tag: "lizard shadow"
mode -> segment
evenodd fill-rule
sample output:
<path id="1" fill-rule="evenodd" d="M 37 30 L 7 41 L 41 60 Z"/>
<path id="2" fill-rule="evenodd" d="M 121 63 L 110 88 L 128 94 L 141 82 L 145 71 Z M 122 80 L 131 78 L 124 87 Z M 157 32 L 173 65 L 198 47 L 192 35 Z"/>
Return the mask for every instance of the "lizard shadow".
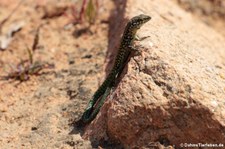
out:
<path id="1" fill-rule="evenodd" d="M 127 19 L 125 19 L 125 11 L 127 0 L 119 0 L 117 1 L 113 1 L 116 7 L 116 10 L 112 10 L 109 19 L 109 24 L 108 41 L 108 45 L 107 49 L 108 49 L 106 54 L 105 61 L 107 64 L 105 70 L 105 71 L 107 75 L 110 71 L 113 65 L 113 63 L 118 52 L 119 47 L 123 32 L 125 28 L 126 24 L 129 20 Z M 118 13 L 115 13 L 116 12 Z M 119 14 L 121 15 L 118 15 Z M 119 22 L 121 23 L 118 23 Z"/>

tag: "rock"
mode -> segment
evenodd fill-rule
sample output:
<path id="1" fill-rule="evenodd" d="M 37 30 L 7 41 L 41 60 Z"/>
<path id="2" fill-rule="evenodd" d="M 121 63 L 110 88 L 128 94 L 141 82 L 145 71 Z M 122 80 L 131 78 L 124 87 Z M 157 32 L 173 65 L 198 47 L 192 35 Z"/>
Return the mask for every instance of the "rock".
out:
<path id="1" fill-rule="evenodd" d="M 225 79 L 220 75 L 225 73 L 225 39 L 217 32 L 203 23 L 194 18 L 171 1 L 153 1 L 149 0 L 143 1 L 128 0 L 126 6 L 124 14 L 120 14 L 130 18 L 141 13 L 148 14 L 152 17 L 151 21 L 143 26 L 137 33 L 142 36 L 146 35 L 151 36 L 138 44 L 144 48 L 139 48 L 142 54 L 131 59 L 124 71 L 120 82 L 114 92 L 110 94 L 107 101 L 94 121 L 87 127 L 83 137 L 94 141 L 111 140 L 119 142 L 126 148 L 139 148 L 147 146 L 150 142 L 159 142 L 166 146 L 170 145 L 179 148 L 186 143 L 190 143 L 194 144 L 201 143 L 217 144 L 225 142 L 225 93 L 224 89 L 225 85 Z M 111 38 L 109 41 L 113 43 L 118 43 L 118 38 Z M 119 22 L 121 28 L 124 28 L 124 23 Z M 117 27 L 118 22 L 114 22 Z"/>

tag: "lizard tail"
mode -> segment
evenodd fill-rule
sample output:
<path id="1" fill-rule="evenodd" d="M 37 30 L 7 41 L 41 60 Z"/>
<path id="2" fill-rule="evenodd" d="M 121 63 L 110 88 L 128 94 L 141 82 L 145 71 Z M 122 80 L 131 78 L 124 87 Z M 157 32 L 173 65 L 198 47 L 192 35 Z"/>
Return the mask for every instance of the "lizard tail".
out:
<path id="1" fill-rule="evenodd" d="M 99 100 L 95 108 L 94 109 L 93 101 L 92 99 L 89 103 L 89 105 L 86 109 L 83 115 L 82 114 L 82 118 L 81 118 L 84 123 L 88 123 L 92 121 L 96 116 L 100 110 L 100 109 L 102 106 L 105 100 L 109 94 L 111 89 L 111 87 L 107 87 L 107 88 L 104 94 Z"/>

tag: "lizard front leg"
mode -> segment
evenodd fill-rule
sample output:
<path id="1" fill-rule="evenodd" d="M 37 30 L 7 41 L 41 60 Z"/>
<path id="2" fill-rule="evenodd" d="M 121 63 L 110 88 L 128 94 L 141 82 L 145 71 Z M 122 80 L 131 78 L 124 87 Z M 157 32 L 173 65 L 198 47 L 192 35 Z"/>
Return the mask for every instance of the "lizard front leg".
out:
<path id="1" fill-rule="evenodd" d="M 142 55 L 141 54 L 141 52 L 137 49 L 140 48 L 132 45 L 128 46 L 128 48 L 132 51 L 130 52 L 134 52 L 134 56 Z"/>

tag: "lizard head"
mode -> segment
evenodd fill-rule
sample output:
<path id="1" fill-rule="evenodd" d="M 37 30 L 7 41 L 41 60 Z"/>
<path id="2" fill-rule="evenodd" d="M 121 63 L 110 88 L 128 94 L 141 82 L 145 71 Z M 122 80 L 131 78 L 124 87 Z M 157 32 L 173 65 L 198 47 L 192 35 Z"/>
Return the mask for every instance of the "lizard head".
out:
<path id="1" fill-rule="evenodd" d="M 130 22 L 129 22 L 132 29 L 139 29 L 144 23 L 148 22 L 151 18 L 152 17 L 142 14 L 137 16 L 136 16 L 131 19 Z"/>

